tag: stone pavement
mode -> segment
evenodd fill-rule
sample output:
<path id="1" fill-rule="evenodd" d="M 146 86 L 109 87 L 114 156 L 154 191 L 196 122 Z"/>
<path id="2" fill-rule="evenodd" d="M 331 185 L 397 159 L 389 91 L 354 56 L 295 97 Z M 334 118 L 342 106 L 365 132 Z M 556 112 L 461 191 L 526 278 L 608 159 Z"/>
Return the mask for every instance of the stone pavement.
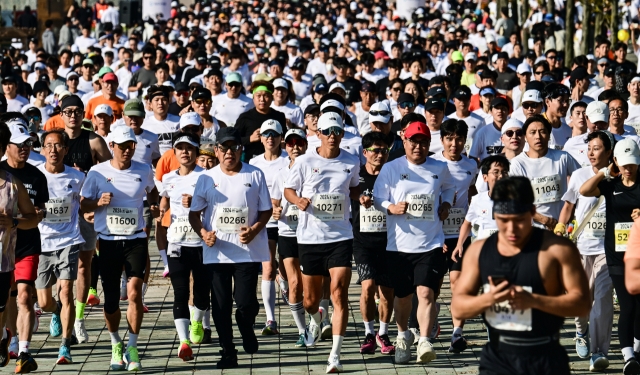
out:
<path id="1" fill-rule="evenodd" d="M 151 310 L 145 315 L 138 343 L 144 373 L 155 374 L 258 374 L 262 375 L 289 374 L 323 374 L 332 342 L 321 342 L 314 348 L 308 350 L 293 347 L 298 335 L 289 308 L 278 297 L 277 310 L 281 333 L 279 336 L 258 336 L 260 344 L 259 353 L 253 356 L 245 355 L 240 346 L 239 369 L 217 371 L 215 365 L 219 357 L 214 328 L 214 344 L 193 346 L 195 358 L 193 362 L 185 363 L 177 357 L 178 339 L 173 322 L 172 311 L 173 292 L 169 280 L 162 278 L 162 265 L 153 240 L 151 244 L 152 264 L 152 274 L 145 301 Z M 450 293 L 446 279 L 440 301 L 442 307 L 439 318 L 442 332 L 434 344 L 438 358 L 426 366 L 412 364 L 395 366 L 391 357 L 379 354 L 362 356 L 359 352 L 359 347 L 364 335 L 364 328 L 359 311 L 360 288 L 355 283 L 356 278 L 355 270 L 349 292 L 350 318 L 341 358 L 346 372 L 363 374 L 477 374 L 480 351 L 486 339 L 486 331 L 479 317 L 466 323 L 465 332 L 471 348 L 461 354 L 447 354 L 452 328 L 449 311 Z M 72 355 L 76 363 L 68 365 L 55 365 L 60 339 L 48 336 L 49 314 L 44 315 L 40 321 L 40 329 L 34 335 L 31 347 L 39 366 L 37 373 L 64 374 L 108 374 L 111 346 L 100 306 L 87 309 L 87 327 L 91 342 L 72 347 Z M 576 374 L 588 373 L 589 360 L 580 360 L 575 353 L 573 320 L 567 319 L 562 335 L 562 343 L 570 355 L 572 368 Z M 611 364 L 608 373 L 622 373 L 622 358 L 617 340 L 617 326 L 613 325 L 614 339 L 609 357 Z M 261 307 L 255 330 L 258 335 L 265 319 L 264 311 Z M 125 334 L 126 324 L 124 310 L 120 333 L 126 344 L 127 338 Z M 14 373 L 13 361 L 8 367 L 0 369 L 0 373 Z M 396 329 L 392 324 L 390 338 L 395 339 Z M 121 302 L 121 309 L 126 310 L 127 302 Z M 412 360 L 415 360 L 415 346 Z"/>

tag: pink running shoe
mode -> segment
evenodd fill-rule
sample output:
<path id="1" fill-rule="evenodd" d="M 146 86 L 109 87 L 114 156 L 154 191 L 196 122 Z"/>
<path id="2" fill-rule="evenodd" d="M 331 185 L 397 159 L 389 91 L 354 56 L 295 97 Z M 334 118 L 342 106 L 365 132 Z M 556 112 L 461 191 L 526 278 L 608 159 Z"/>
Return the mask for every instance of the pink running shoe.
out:
<path id="1" fill-rule="evenodd" d="M 381 354 L 395 354 L 395 348 L 389 338 L 387 334 L 382 335 L 376 334 L 376 340 L 377 344 L 381 349 Z"/>
<path id="2" fill-rule="evenodd" d="M 367 334 L 362 345 L 360 349 L 360 353 L 363 354 L 375 354 L 376 349 L 377 347 L 375 337 L 373 334 Z"/>

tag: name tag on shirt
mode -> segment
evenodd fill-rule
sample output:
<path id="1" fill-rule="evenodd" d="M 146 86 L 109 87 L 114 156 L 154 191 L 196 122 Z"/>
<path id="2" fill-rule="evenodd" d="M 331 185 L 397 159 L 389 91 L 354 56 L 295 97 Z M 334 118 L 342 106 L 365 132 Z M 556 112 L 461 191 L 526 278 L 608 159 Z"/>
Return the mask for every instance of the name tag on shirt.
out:
<path id="1" fill-rule="evenodd" d="M 465 209 L 457 208 L 450 208 L 448 217 L 443 222 L 443 231 L 445 235 L 458 235 L 460 232 L 460 228 L 465 219 L 466 213 Z"/>
<path id="2" fill-rule="evenodd" d="M 387 232 L 386 221 L 386 214 L 380 211 L 376 210 L 374 206 L 372 206 L 366 209 L 361 206 L 360 209 L 360 232 L 364 233 L 381 232 Z"/>
<path id="3" fill-rule="evenodd" d="M 606 225 L 606 213 L 602 212 L 601 213 L 595 212 L 592 217 L 586 224 L 585 228 L 583 231 L 584 237 L 587 239 L 594 239 L 599 240 L 604 239 L 605 235 Z"/>
<path id="4" fill-rule="evenodd" d="M 295 205 L 290 205 L 287 210 L 285 214 L 286 219 L 286 223 L 289 227 L 292 230 L 296 230 L 298 226 L 298 220 L 299 208 Z"/>
<path id="5" fill-rule="evenodd" d="M 511 307 L 508 301 L 503 301 L 492 306 L 484 311 L 486 322 L 496 329 L 511 331 L 532 331 L 532 313 L 531 309 L 515 310 Z M 490 290 L 490 284 L 483 284 L 483 292 L 487 294 Z M 533 289 L 529 286 L 521 286 L 524 290 L 531 293 Z"/>
<path id="6" fill-rule="evenodd" d="M 190 224 L 188 216 L 179 216 L 174 219 L 171 223 L 169 230 L 169 242 L 177 243 L 178 242 L 186 242 L 199 243 L 201 238 L 197 235 Z"/>
<path id="7" fill-rule="evenodd" d="M 615 252 L 626 252 L 627 248 L 627 244 L 629 236 L 630 230 L 634 222 L 625 222 L 623 223 L 616 223 L 614 228 L 615 242 Z"/>

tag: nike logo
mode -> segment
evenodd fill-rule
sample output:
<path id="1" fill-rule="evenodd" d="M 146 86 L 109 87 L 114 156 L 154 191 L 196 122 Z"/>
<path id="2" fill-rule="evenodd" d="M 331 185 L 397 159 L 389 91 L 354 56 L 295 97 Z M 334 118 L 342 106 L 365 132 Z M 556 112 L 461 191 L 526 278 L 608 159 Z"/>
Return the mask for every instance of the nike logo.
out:
<path id="1" fill-rule="evenodd" d="M 613 195 L 618 195 L 624 193 L 622 192 L 613 192 Z"/>

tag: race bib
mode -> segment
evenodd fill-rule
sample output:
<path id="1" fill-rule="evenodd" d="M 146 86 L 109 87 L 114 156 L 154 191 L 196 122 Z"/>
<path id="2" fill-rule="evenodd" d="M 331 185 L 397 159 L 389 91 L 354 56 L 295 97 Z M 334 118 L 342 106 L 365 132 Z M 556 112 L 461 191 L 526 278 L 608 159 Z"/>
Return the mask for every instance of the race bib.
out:
<path id="1" fill-rule="evenodd" d="M 114 207 L 107 207 L 107 217 L 106 215 L 107 227 L 110 234 L 117 235 L 130 235 L 135 233 L 138 227 L 138 208 Z"/>
<path id="2" fill-rule="evenodd" d="M 560 175 L 554 175 L 550 176 L 535 178 L 531 179 L 531 182 L 535 197 L 534 203 L 535 205 L 547 203 L 556 202 L 560 200 L 562 196 L 561 187 L 560 183 L 561 179 Z"/>
<path id="3" fill-rule="evenodd" d="M 333 221 L 340 221 L 344 220 L 345 200 L 345 195 L 338 193 L 329 193 L 325 194 L 315 194 L 312 199 L 313 213 L 316 219 L 324 222 Z"/>
<path id="4" fill-rule="evenodd" d="M 417 220 L 434 221 L 435 219 L 434 210 L 435 202 L 433 194 L 408 194 L 406 197 L 406 201 L 408 205 L 406 213 L 407 215 L 407 220 Z"/>
<path id="5" fill-rule="evenodd" d="M 476 239 L 485 239 L 498 232 L 498 229 L 483 229 L 481 230 L 480 230 L 478 235 Z"/>
<path id="6" fill-rule="evenodd" d="M 591 219 L 586 223 L 583 233 L 585 239 L 595 239 L 599 240 L 604 239 L 605 235 L 606 223 L 606 213 L 602 212 L 597 212 L 593 214 Z"/>
<path id="7" fill-rule="evenodd" d="M 380 211 L 376 210 L 373 205 L 366 209 L 362 206 L 360 208 L 360 232 L 364 233 L 381 232 L 387 232 L 386 223 L 386 214 Z"/>
<path id="8" fill-rule="evenodd" d="M 460 232 L 460 228 L 465 219 L 466 213 L 465 209 L 455 208 L 449 209 L 449 214 L 447 218 L 443 222 L 443 231 L 445 235 L 458 235 Z"/>
<path id="9" fill-rule="evenodd" d="M 625 222 L 623 223 L 616 223 L 614 228 L 615 244 L 615 252 L 625 252 L 627 249 L 627 244 L 629 236 L 630 230 L 634 222 Z"/>
<path id="10" fill-rule="evenodd" d="M 473 138 L 471 137 L 467 137 L 465 142 L 464 149 L 464 153 L 468 155 L 472 146 L 473 140 Z"/>
<path id="11" fill-rule="evenodd" d="M 291 206 L 290 204 L 285 215 L 286 219 L 286 224 L 288 225 L 290 229 L 295 231 L 298 227 L 299 209 L 297 206 L 292 204 Z"/>
<path id="12" fill-rule="evenodd" d="M 226 233 L 241 233 L 241 227 L 248 225 L 248 207 L 218 207 L 216 213 L 216 228 L 220 231 Z"/>
<path id="13" fill-rule="evenodd" d="M 173 219 L 169 228 L 168 238 L 171 243 L 185 242 L 198 243 L 200 242 L 200 238 L 195 232 L 189 222 L 188 216 L 180 216 Z"/>
<path id="14" fill-rule="evenodd" d="M 531 309 L 515 310 L 511 307 L 508 301 L 504 301 L 496 304 L 484 311 L 486 322 L 495 329 L 511 331 L 532 331 L 532 313 Z M 490 289 L 490 284 L 483 284 L 483 292 L 488 293 Z M 524 290 L 531 293 L 533 289 L 529 286 L 521 286 Z"/>
<path id="15" fill-rule="evenodd" d="M 71 212 L 72 198 L 72 196 L 60 197 L 48 199 L 50 200 L 44 204 L 47 212 L 47 217 L 43 218 L 43 222 L 50 223 L 67 223 L 71 221 Z"/>

